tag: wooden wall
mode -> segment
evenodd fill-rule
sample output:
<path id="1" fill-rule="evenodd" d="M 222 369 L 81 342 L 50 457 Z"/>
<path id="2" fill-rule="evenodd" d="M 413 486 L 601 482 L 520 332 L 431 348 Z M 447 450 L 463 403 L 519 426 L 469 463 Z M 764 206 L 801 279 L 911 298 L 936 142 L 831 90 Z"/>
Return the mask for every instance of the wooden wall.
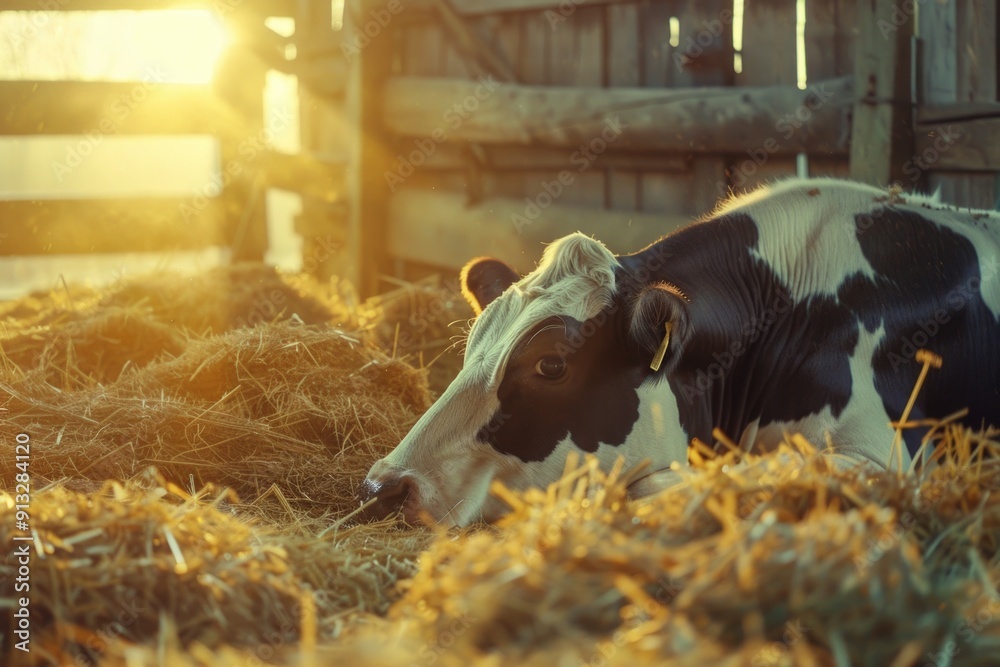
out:
<path id="1" fill-rule="evenodd" d="M 745 0 L 739 73 L 734 69 L 733 0 L 681 0 L 585 1 L 578 4 L 516 0 L 489 3 L 465 0 L 451 4 L 482 48 L 502 62 L 509 81 L 531 86 L 592 87 L 597 95 L 604 88 L 678 89 L 809 84 L 852 74 L 854 65 L 856 0 L 811 0 L 807 4 L 804 38 L 809 80 L 800 81 L 797 65 L 799 19 L 795 0 Z M 707 213 L 731 190 L 743 190 L 798 171 L 795 154 L 770 154 L 759 136 L 754 145 L 734 143 L 731 150 L 714 154 L 627 150 L 613 145 L 583 169 L 573 149 L 538 146 L 507 147 L 448 140 L 436 147 L 435 154 L 398 188 L 405 192 L 460 193 L 469 208 L 498 197 L 509 203 L 534 198 L 566 168 L 574 177 L 558 198 L 557 205 L 612 212 L 628 212 L 661 218 L 643 218 L 649 240 L 696 216 Z M 498 72 L 469 50 L 436 11 L 415 11 L 400 14 L 392 76 L 475 78 Z M 809 170 L 814 174 L 847 176 L 848 155 L 840 150 L 809 155 Z M 414 137 L 389 137 L 389 154 L 404 157 L 414 148 Z M 478 253 L 511 251 L 510 246 L 484 233 Z M 627 251 L 606 228 L 580 229 L 604 239 L 616 251 Z M 781 145 L 791 124 L 782 125 L 778 116 L 768 137 Z M 534 253 L 520 246 L 521 266 L 530 268 L 543 247 L 536 242 Z M 463 100 L 426 100 L 440 108 L 443 129 L 448 130 L 444 116 L 450 106 Z M 405 249 L 410 259 L 424 251 L 411 246 L 420 240 L 409 234 Z M 448 263 L 452 267 L 461 265 L 468 257 L 460 256 Z M 809 110 L 787 108 L 789 118 Z M 386 196 L 398 199 L 399 192 L 392 187 Z"/>

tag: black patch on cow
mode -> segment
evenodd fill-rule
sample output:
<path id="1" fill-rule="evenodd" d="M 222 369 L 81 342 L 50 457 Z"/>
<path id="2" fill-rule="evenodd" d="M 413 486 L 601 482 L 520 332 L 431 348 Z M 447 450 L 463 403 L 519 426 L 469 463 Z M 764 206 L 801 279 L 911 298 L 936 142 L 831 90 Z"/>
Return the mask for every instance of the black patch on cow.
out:
<path id="1" fill-rule="evenodd" d="M 928 220 L 917 213 L 886 208 L 877 221 L 866 215 L 856 216 L 856 236 L 863 253 L 877 275 L 874 281 L 860 276 L 842 285 L 841 301 L 860 316 L 871 331 L 883 324 L 886 333 L 873 358 L 875 385 L 888 415 L 900 417 L 922 366 L 915 359 L 917 349 L 925 348 L 943 357 L 942 369 L 931 369 L 910 416 L 911 420 L 943 417 L 966 407 L 970 412 L 963 421 L 974 428 L 1000 422 L 1000 325 L 981 295 L 982 271 L 974 245 L 964 236 Z M 909 429 L 903 432 L 911 454 L 916 453 L 924 429 Z"/>
<path id="2" fill-rule="evenodd" d="M 638 417 L 639 399 L 636 390 L 645 375 L 632 352 L 623 343 L 623 323 L 621 309 L 610 308 L 591 320 L 581 322 L 569 317 L 553 318 L 534 327 L 524 336 L 508 362 L 498 393 L 500 409 L 478 435 L 478 439 L 502 453 L 515 456 L 525 462 L 545 460 L 568 434 L 583 451 L 595 452 L 599 444 L 618 445 L 623 444 Z M 534 370 L 540 357 L 554 355 L 565 360 L 567 371 L 562 381 L 548 381 Z"/>
<path id="3" fill-rule="evenodd" d="M 763 426 L 771 422 L 800 420 L 828 408 L 837 417 L 851 399 L 850 358 L 858 342 L 858 327 L 853 317 L 831 297 L 818 296 L 796 303 L 787 287 L 767 264 L 752 254 L 758 243 L 757 224 L 746 214 L 732 214 L 679 231 L 629 258 L 625 265 L 637 284 L 651 272 L 650 281 L 669 280 L 690 297 L 689 312 L 691 335 L 679 361 L 667 378 L 679 404 L 681 422 L 688 436 L 712 442 L 712 429 L 718 427 L 736 439 L 747 425 L 759 417 Z M 670 256 L 662 268 L 649 272 L 645 268 L 656 265 L 656 256 Z"/>

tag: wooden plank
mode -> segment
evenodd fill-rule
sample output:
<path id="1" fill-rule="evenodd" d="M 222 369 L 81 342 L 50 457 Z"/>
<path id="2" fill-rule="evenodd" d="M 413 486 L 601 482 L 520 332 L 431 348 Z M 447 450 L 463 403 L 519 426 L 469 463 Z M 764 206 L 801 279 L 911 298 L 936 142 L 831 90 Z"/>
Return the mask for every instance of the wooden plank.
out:
<path id="1" fill-rule="evenodd" d="M 957 4 L 956 20 L 960 46 L 957 56 L 957 83 L 956 90 L 958 102 L 995 102 L 997 98 L 997 13 L 996 0 L 965 0 Z"/>
<path id="2" fill-rule="evenodd" d="M 443 71 L 444 49 L 445 40 L 442 28 L 433 21 L 428 21 L 405 25 L 402 30 L 403 54 L 401 63 L 404 74 L 417 76 L 440 76 Z"/>
<path id="3" fill-rule="evenodd" d="M 607 67 L 608 85 L 612 87 L 638 87 L 641 80 L 640 61 L 641 41 L 639 5 L 634 4 L 610 5 L 606 8 L 607 42 Z M 602 162 L 607 168 L 605 186 L 608 207 L 615 210 L 636 210 L 640 207 L 639 190 L 640 175 L 637 171 L 641 166 L 627 162 L 617 167 L 612 159 L 617 153 L 611 150 Z"/>
<path id="4" fill-rule="evenodd" d="M 796 31 L 796 0 L 745 0 L 742 47 L 742 72 L 735 77 L 738 85 L 758 85 L 795 84 L 797 80 Z"/>
<path id="5" fill-rule="evenodd" d="M 307 153 L 297 154 L 288 154 L 272 150 L 268 150 L 261 153 L 261 167 L 266 187 L 270 187 L 288 190 L 329 203 L 341 200 L 344 194 L 347 163 L 331 163 Z"/>
<path id="6" fill-rule="evenodd" d="M 480 82 L 394 77 L 387 83 L 383 114 L 388 129 L 402 136 L 427 137 L 440 123 L 440 105 L 428 101 L 465 98 L 479 91 L 482 98 L 477 111 L 449 136 L 466 140 L 489 143 L 575 147 L 598 136 L 606 129 L 612 137 L 619 122 L 622 128 L 613 143 L 615 150 L 649 151 L 654 150 L 724 153 L 739 145 L 767 145 L 773 154 L 793 154 L 809 150 L 834 154 L 846 153 L 846 112 L 853 98 L 850 79 L 829 81 L 813 90 L 801 91 L 793 86 L 678 90 L 659 90 L 608 88 L 597 94 L 597 89 L 524 86 L 500 84 L 489 95 Z M 800 127 L 786 138 L 776 139 L 775 121 L 798 109 L 811 109 Z"/>
<path id="7" fill-rule="evenodd" d="M 394 165 L 388 149 L 388 138 L 381 111 L 385 106 L 386 83 L 392 70 L 397 23 L 390 22 L 378 40 L 374 40 L 352 63 L 354 70 L 349 80 L 353 85 L 348 94 L 349 103 L 345 109 L 346 120 L 355 128 L 352 161 L 347 184 L 351 206 L 348 257 L 358 263 L 347 268 L 347 278 L 356 285 L 363 299 L 379 292 L 381 276 L 390 273 L 390 258 L 386 244 L 388 233 L 388 191 L 385 175 Z M 361 16 L 367 15 L 369 7 L 379 8 L 379 0 L 365 0 L 357 5 Z M 350 31 L 356 20 L 351 12 L 346 12 L 344 29 Z M 440 124 L 441 112 L 439 105 L 434 103 L 434 112 Z"/>
<path id="8" fill-rule="evenodd" d="M 189 198 L 90 199 L 86 200 L 0 200 L 0 256 L 133 252 L 164 252 L 227 244 L 222 233 L 225 202 L 219 199 Z"/>
<path id="9" fill-rule="evenodd" d="M 927 123 L 972 120 L 983 118 L 995 118 L 1000 117 L 1000 103 L 994 102 L 973 102 L 969 103 L 942 104 L 936 105 L 922 105 L 917 108 L 916 120 L 918 124 Z"/>
<path id="10" fill-rule="evenodd" d="M 937 124 L 919 125 L 916 132 L 916 145 L 913 155 L 918 156 L 928 165 L 938 170 L 977 171 L 1000 171 L 1000 118 L 988 118 L 961 122 Z"/>
<path id="11" fill-rule="evenodd" d="M 159 9 L 206 9 L 219 12 L 220 16 L 237 11 L 251 13 L 264 17 L 271 16 L 295 16 L 299 5 L 298 0 L 249 0 L 245 2 L 228 2 L 216 0 L 156 0 L 152 2 L 140 0 L 53 0 L 49 2 L 38 0 L 5 0 L 2 9 L 6 11 L 103 11 Z"/>
<path id="12" fill-rule="evenodd" d="M 729 86 L 734 84 L 732 32 L 733 13 L 732 0 L 688 0 L 676 9 L 679 26 L 678 46 L 671 48 L 669 68 L 671 86 Z"/>
<path id="13" fill-rule="evenodd" d="M 547 38 L 548 56 L 548 72 L 544 83 L 554 85 L 572 85 L 577 66 L 576 55 L 574 51 L 575 34 L 577 30 L 579 15 L 578 9 L 565 22 L 553 25 Z"/>
<path id="14" fill-rule="evenodd" d="M 921 103 L 938 105 L 955 103 L 957 99 L 957 65 L 956 0 L 946 0 L 938 2 L 924 3 L 918 15 L 921 56 L 920 60 L 921 70 L 918 74 L 918 87 Z"/>
<path id="15" fill-rule="evenodd" d="M 210 88 L 200 85 L 147 82 L 21 81 L 0 81 L 0 135 L 65 134 L 209 134 L 246 136 L 246 117 L 242 110 L 217 99 Z"/>
<path id="16" fill-rule="evenodd" d="M 652 88 L 661 88 L 667 85 L 670 80 L 669 68 L 673 66 L 669 59 L 671 51 L 670 40 L 670 20 L 672 13 L 672 8 L 668 3 L 647 1 L 640 4 L 641 20 L 641 50 L 640 59 L 642 70 L 641 86 Z"/>
<path id="17" fill-rule="evenodd" d="M 708 86 L 732 86 L 735 79 L 733 67 L 734 54 L 732 42 L 732 0 L 690 0 L 679 13 L 679 43 L 674 52 L 682 54 L 682 58 L 673 57 L 675 85 Z M 687 197 L 675 201 L 673 211 L 694 214 L 702 214 L 713 210 L 718 200 L 728 189 L 727 158 L 712 156 L 695 156 L 692 160 L 690 186 Z"/>
<path id="18" fill-rule="evenodd" d="M 608 85 L 615 87 L 638 87 L 640 83 L 640 41 L 639 8 L 637 4 L 611 5 L 607 7 L 607 53 Z"/>
<path id="19" fill-rule="evenodd" d="M 548 42 L 551 37 L 552 29 L 544 15 L 540 13 L 522 14 L 520 60 L 517 69 L 523 82 L 527 84 L 543 84 L 548 82 Z"/>
<path id="20" fill-rule="evenodd" d="M 905 182 L 904 164 L 913 154 L 911 72 L 911 40 L 914 33 L 913 16 L 904 16 L 902 20 L 897 19 L 898 7 L 894 0 L 872 0 L 859 3 L 858 23 L 860 27 L 858 55 L 854 78 L 858 83 L 853 118 L 850 165 L 852 179 L 884 186 L 895 181 Z M 894 30 L 884 35 L 881 26 L 894 26 Z"/>
<path id="21" fill-rule="evenodd" d="M 555 80 L 556 84 L 598 88 L 604 85 L 604 21 L 605 7 L 582 7 L 577 9 L 569 21 L 559 26 L 556 34 L 564 33 L 570 36 L 570 67 L 565 73 L 566 77 Z M 572 155 L 584 158 L 570 162 L 570 156 L 566 157 L 573 182 L 567 186 L 559 199 L 560 204 L 603 208 L 605 204 L 605 177 L 604 172 L 606 151 L 589 155 L 578 153 L 574 151 Z M 551 176 L 556 177 L 559 172 L 553 172 Z"/>
<path id="22" fill-rule="evenodd" d="M 811 0 L 806 3 L 805 43 L 807 76 L 807 81 L 822 80 L 852 74 L 854 66 L 854 54 L 858 31 L 856 16 L 857 0 Z"/>
<path id="23" fill-rule="evenodd" d="M 968 0 L 958 3 L 956 15 L 959 49 L 957 56 L 956 90 L 958 103 L 995 103 L 997 99 L 997 13 L 996 0 Z M 964 174 L 964 195 L 951 201 L 962 206 L 993 209 L 997 206 L 996 189 L 996 174 Z M 993 135 L 977 137 L 978 143 L 993 142 Z"/>
<path id="24" fill-rule="evenodd" d="M 530 271 L 540 257 L 545 243 L 575 231 L 582 231 L 604 241 L 613 252 L 632 252 L 689 222 L 687 216 L 655 215 L 552 204 L 534 214 L 522 199 L 492 198 L 469 208 L 461 194 L 407 188 L 394 193 L 390 202 L 389 247 L 392 255 L 413 262 L 458 269 L 471 257 L 489 254 L 510 262 L 520 271 Z"/>
<path id="25" fill-rule="evenodd" d="M 856 12 L 857 0 L 810 0 L 806 5 L 805 38 L 807 83 L 852 74 L 855 60 L 854 53 L 857 35 Z M 837 159 L 814 153 L 808 156 L 809 174 L 815 176 L 836 174 L 846 178 L 850 166 L 845 158 L 837 165 Z"/>
<path id="26" fill-rule="evenodd" d="M 579 86 L 593 86 L 597 87 L 605 85 L 605 51 L 604 47 L 605 33 L 604 25 L 605 7 L 585 7 L 577 10 L 575 17 L 573 48 L 574 52 L 575 70 L 572 78 L 568 83 Z"/>
<path id="27" fill-rule="evenodd" d="M 919 29 L 921 49 L 920 89 L 922 105 L 917 114 L 916 150 L 910 170 L 910 183 L 917 184 L 923 176 L 928 189 L 940 190 L 943 201 L 964 206 L 992 206 L 995 201 L 995 185 L 993 176 L 961 172 L 965 170 L 999 169 L 993 132 L 1000 107 L 996 102 L 996 10 L 994 2 L 946 0 L 921 9 Z M 938 170 L 955 170 L 950 173 Z"/>
<path id="28" fill-rule="evenodd" d="M 624 2 L 631 2 L 635 0 L 449 0 L 459 13 L 468 15 L 487 14 L 494 14 L 504 12 L 522 12 L 550 10 L 562 17 L 571 16 L 575 11 L 582 7 L 598 6 Z"/>
<path id="29" fill-rule="evenodd" d="M 483 147 L 489 169 L 496 172 L 511 172 L 537 170 L 544 171 L 557 170 L 575 167 L 571 161 L 573 153 L 564 148 L 544 146 L 492 145 Z M 613 145 L 599 157 L 602 168 L 632 171 L 639 170 L 684 172 L 688 170 L 688 159 L 676 153 L 656 152 L 638 152 L 617 150 Z M 465 147 L 457 142 L 446 142 L 437 146 L 421 167 L 421 171 L 448 170 L 463 169 L 469 160 Z M 393 142 L 391 151 L 401 162 L 414 148 L 413 138 L 400 138 Z"/>
<path id="30" fill-rule="evenodd" d="M 741 53 L 742 71 L 735 75 L 736 84 L 762 86 L 780 84 L 797 86 L 796 0 L 745 0 Z M 778 177 L 796 175 L 796 162 L 794 158 L 773 154 L 765 148 L 766 137 L 733 144 L 745 147 L 737 156 L 730 169 L 732 185 L 739 191 L 762 167 L 759 159 L 754 159 L 751 166 L 746 160 L 748 153 L 762 157 L 766 162 L 766 171 Z M 796 113 L 802 108 L 795 103 L 776 111 L 771 124 L 770 140 L 784 144 L 787 124 L 779 130 L 780 119 Z M 827 152 L 816 145 L 796 152 Z M 793 129 L 792 139 L 798 131 Z"/>

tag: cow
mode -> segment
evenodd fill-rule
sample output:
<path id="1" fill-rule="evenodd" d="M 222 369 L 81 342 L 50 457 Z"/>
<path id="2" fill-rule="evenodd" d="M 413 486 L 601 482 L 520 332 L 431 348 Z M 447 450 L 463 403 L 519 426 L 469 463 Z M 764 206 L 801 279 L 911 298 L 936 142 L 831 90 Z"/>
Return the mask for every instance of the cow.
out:
<path id="1" fill-rule="evenodd" d="M 1000 423 L 1000 223 L 997 212 L 958 210 L 930 198 L 833 179 L 790 179 L 729 199 L 708 215 L 632 254 L 615 256 L 600 242 L 577 232 L 547 245 L 537 269 L 522 277 L 499 259 L 475 258 L 461 272 L 463 290 L 477 315 L 469 331 L 462 368 L 454 381 L 390 454 L 374 464 L 361 490 L 368 518 L 398 513 L 412 523 L 423 517 L 456 527 L 498 518 L 506 507 L 488 491 L 494 479 L 513 489 L 544 486 L 560 478 L 569 452 L 592 453 L 606 470 L 621 456 L 628 468 L 646 461 L 654 473 L 687 464 L 692 439 L 712 444 L 715 427 L 755 452 L 775 447 L 789 433 L 798 433 L 853 460 L 885 468 L 909 465 L 924 432 L 906 428 L 905 442 L 894 447 L 892 421 L 900 419 L 922 366 L 916 352 L 926 348 L 944 361 L 928 375 L 908 419 L 940 418 L 966 408 L 964 423 L 974 428 Z M 637 496 L 653 492 L 658 484 L 639 484 Z"/>

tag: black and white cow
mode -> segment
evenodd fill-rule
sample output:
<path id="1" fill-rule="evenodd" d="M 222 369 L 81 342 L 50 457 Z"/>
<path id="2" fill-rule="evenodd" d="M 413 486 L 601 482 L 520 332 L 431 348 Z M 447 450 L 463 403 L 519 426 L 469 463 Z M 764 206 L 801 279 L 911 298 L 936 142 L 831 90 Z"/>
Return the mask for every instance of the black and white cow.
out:
<path id="1" fill-rule="evenodd" d="M 914 354 L 923 347 L 943 357 L 943 367 L 930 373 L 909 418 L 942 417 L 966 407 L 969 426 L 1000 423 L 1000 220 L 996 213 L 953 210 L 921 196 L 901 196 L 846 181 L 790 180 L 728 201 L 708 218 L 669 235 L 633 255 L 615 256 L 598 241 L 576 233 L 548 245 L 539 267 L 523 278 L 496 259 L 476 259 L 463 269 L 463 287 L 478 314 L 468 337 L 463 368 L 451 385 L 390 455 L 373 465 L 361 494 L 374 501 L 367 514 L 381 516 L 400 510 L 411 521 L 423 511 L 443 523 L 459 525 L 498 517 L 504 506 L 487 492 L 492 479 L 517 489 L 545 485 L 559 478 L 569 451 L 593 452 L 606 468 L 622 455 L 628 467 L 649 459 L 654 471 L 685 462 L 692 437 L 711 443 L 714 426 L 760 449 L 776 445 L 786 432 L 799 432 L 815 443 L 832 442 L 841 453 L 882 466 L 893 465 L 891 422 L 900 418 L 921 366 Z M 908 464 L 923 433 L 910 429 L 901 463 Z"/>

